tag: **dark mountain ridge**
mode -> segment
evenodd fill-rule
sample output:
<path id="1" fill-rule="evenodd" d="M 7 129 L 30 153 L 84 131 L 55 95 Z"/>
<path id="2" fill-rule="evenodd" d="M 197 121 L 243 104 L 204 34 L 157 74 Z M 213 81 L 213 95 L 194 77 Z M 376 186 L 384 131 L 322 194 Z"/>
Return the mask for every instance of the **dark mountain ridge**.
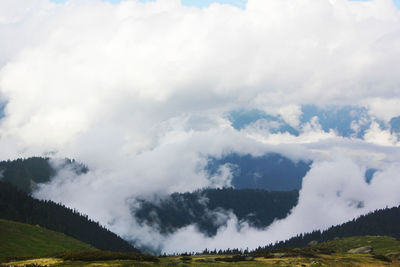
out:
<path id="1" fill-rule="evenodd" d="M 51 159 L 47 157 L 29 157 L 31 158 L 22 159 L 22 158 L 14 160 L 0 161 L 0 173 L 1 181 L 8 182 L 26 193 L 31 194 L 37 186 L 39 184 L 48 182 L 57 174 L 58 170 L 50 163 Z M 85 173 L 88 171 L 88 167 L 71 159 L 58 159 L 59 163 L 59 168 L 67 167 L 74 171 L 77 174 Z"/>
<path id="2" fill-rule="evenodd" d="M 212 176 L 218 173 L 220 166 L 228 164 L 232 171 L 232 179 L 231 184 L 236 189 L 261 189 L 273 191 L 288 191 L 301 189 L 303 178 L 310 169 L 312 161 L 301 161 L 295 162 L 288 158 L 276 153 L 270 153 L 257 157 L 248 154 L 242 155 L 236 153 L 233 153 L 222 156 L 221 158 L 209 157 L 208 163 L 205 170 Z"/>
<path id="3" fill-rule="evenodd" d="M 286 248 L 305 247 L 312 241 L 323 242 L 346 237 L 371 235 L 386 236 L 390 236 L 400 240 L 400 206 L 397 207 L 381 209 L 361 216 L 348 222 L 339 225 L 333 226 L 324 231 L 319 231 L 319 230 L 308 233 L 298 235 L 287 240 L 268 245 L 264 247 L 260 247 L 255 251 L 263 251 L 275 249 Z"/>
<path id="4" fill-rule="evenodd" d="M 125 252 L 140 252 L 129 243 L 110 231 L 103 227 L 98 223 L 93 221 L 86 216 L 76 211 L 51 201 L 44 201 L 35 199 L 6 182 L 0 181 L 0 218 L 34 225 L 38 225 L 47 229 L 63 233 L 102 250 L 118 251 Z"/>
<path id="5" fill-rule="evenodd" d="M 223 189 L 206 189 L 200 190 L 190 193 L 175 193 L 167 197 L 153 201 L 143 200 L 138 199 L 139 208 L 132 210 L 132 214 L 136 217 L 139 222 L 158 227 L 161 233 L 171 233 L 178 229 L 189 225 L 194 224 L 198 227 L 200 231 L 210 236 L 215 235 L 219 227 L 225 225 L 230 211 L 237 217 L 239 221 L 247 221 L 252 227 L 262 228 L 267 226 L 277 219 L 285 218 L 291 209 L 297 204 L 298 198 L 298 191 L 290 191 L 286 192 L 249 189 L 238 190 L 231 188 Z"/>

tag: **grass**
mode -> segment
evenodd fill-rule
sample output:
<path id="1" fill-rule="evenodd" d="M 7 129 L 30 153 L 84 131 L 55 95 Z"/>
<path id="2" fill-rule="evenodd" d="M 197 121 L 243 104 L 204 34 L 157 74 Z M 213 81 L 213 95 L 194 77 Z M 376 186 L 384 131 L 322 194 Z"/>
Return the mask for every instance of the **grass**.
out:
<path id="1" fill-rule="evenodd" d="M 280 266 L 314 267 L 316 266 L 339 267 L 344 267 L 365 266 L 369 267 L 392 266 L 400 266 L 400 261 L 393 261 L 389 263 L 373 258 L 372 255 L 360 255 L 340 253 L 333 255 L 321 255 L 317 258 L 307 258 L 297 257 L 281 258 L 277 259 L 255 258 L 254 261 L 234 262 L 216 262 L 211 260 L 222 256 L 204 255 L 192 256 L 190 261 L 179 259 L 182 257 L 170 257 L 160 258 L 160 263 L 145 262 L 126 260 L 98 261 L 94 262 L 74 261 L 63 261 L 59 259 L 42 259 L 26 261 L 13 262 L 9 262 L 7 266 L 25 266 L 29 264 L 37 264 L 37 266 L 64 266 L 75 267 L 79 266 L 102 267 L 149 267 L 153 266 L 160 267 L 243 267 Z M 205 262 L 205 259 L 212 259 L 210 260 Z"/>
<path id="2" fill-rule="evenodd" d="M 351 249 L 366 246 L 372 246 L 374 254 L 385 255 L 392 253 L 400 252 L 400 242 L 394 238 L 390 237 L 382 236 L 355 236 L 357 237 L 342 238 L 320 244 L 315 247 L 329 248 L 334 250 L 338 252 L 346 252 Z"/>
<path id="3" fill-rule="evenodd" d="M 41 227 L 10 221 L 0 219 L 0 259 L 30 257 L 41 257 L 46 255 L 68 251 L 93 251 L 97 250 L 89 245 L 58 232 L 51 231 Z"/>
<path id="4" fill-rule="evenodd" d="M 36 266 L 66 266 L 73 267 L 77 266 L 106 267 L 126 267 L 130 266 L 139 267 L 149 267 L 153 266 L 162 267 L 242 267 L 280 266 L 294 266 L 301 267 L 305 266 L 309 267 L 316 266 L 349 267 L 362 266 L 370 267 L 391 266 L 400 266 L 400 261 L 389 263 L 375 259 L 370 255 L 337 255 L 335 256 L 328 256 L 316 259 L 298 258 L 290 258 L 272 259 L 256 258 L 255 261 L 249 262 L 197 262 L 199 258 L 195 257 L 190 262 L 178 260 L 179 258 L 168 257 L 162 260 L 158 263 L 142 262 L 127 260 L 100 261 L 94 262 L 70 261 L 62 261 L 55 259 L 47 259 L 13 262 L 9 262 L 6 266 L 26 266 L 29 264 L 36 264 Z"/>
<path id="5" fill-rule="evenodd" d="M 151 255 L 139 253 L 121 252 L 103 251 L 97 250 L 99 251 L 72 251 L 59 253 L 53 255 L 53 257 L 61 259 L 68 261 L 93 261 L 91 262 L 100 261 L 124 260 L 144 261 L 153 262 L 159 262 L 158 257 Z"/>
<path id="6" fill-rule="evenodd" d="M 227 267 L 231 266 L 246 267 L 271 266 L 295 266 L 300 267 L 333 266 L 341 267 L 364 266 L 374 267 L 387 266 L 400 266 L 400 258 L 395 257 L 390 259 L 391 262 L 386 261 L 382 256 L 392 253 L 400 253 L 400 242 L 392 238 L 388 237 L 364 236 L 366 237 L 355 237 L 339 239 L 317 245 L 310 248 L 304 248 L 304 252 L 299 252 L 300 248 L 295 249 L 290 256 L 286 256 L 279 258 L 271 258 L 257 257 L 253 259 L 247 257 L 239 258 L 244 261 L 234 262 L 220 261 L 216 258 L 221 258 L 232 259 L 232 256 L 210 255 L 199 255 L 188 257 L 183 257 L 179 256 L 173 257 L 159 257 L 160 261 L 156 263 L 131 260 L 87 261 L 75 261 L 59 259 L 42 259 L 27 261 L 9 262 L 8 265 L 23 266 L 30 264 L 37 264 L 37 266 L 69 266 L 114 267 L 126 267 L 130 266 L 141 267 L 148 267 L 152 266 L 165 267 L 204 267 L 208 266 L 215 267 Z M 360 247 L 361 246 L 373 246 L 375 254 L 352 254 L 346 252 L 350 249 Z M 327 251 L 333 251 L 330 253 L 324 253 Z"/>

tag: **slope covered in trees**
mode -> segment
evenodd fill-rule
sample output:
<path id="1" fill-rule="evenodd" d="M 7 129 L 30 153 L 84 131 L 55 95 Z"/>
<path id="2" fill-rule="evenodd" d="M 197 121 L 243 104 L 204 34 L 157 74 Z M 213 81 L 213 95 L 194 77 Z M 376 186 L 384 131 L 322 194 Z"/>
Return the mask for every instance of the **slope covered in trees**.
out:
<path id="1" fill-rule="evenodd" d="M 282 248 L 306 247 L 311 241 L 315 241 L 322 242 L 345 237 L 371 235 L 390 236 L 400 239 L 400 206 L 397 207 L 383 209 L 358 217 L 358 218 L 340 225 L 334 226 L 324 231 L 314 231 L 311 233 L 301 234 L 288 240 L 269 245 L 258 249 L 258 251 Z"/>
<path id="2" fill-rule="evenodd" d="M 2 181 L 8 182 L 15 186 L 19 189 L 25 192 L 30 194 L 33 190 L 37 184 L 49 182 L 54 175 L 56 175 L 57 171 L 50 163 L 50 158 L 36 157 L 30 157 L 32 158 L 1 161 L 0 164 L 0 175 Z M 60 167 L 68 167 L 73 170 L 78 174 L 87 172 L 88 168 L 84 165 L 69 159 L 60 159 L 59 162 Z"/>
<path id="3" fill-rule="evenodd" d="M 101 226 L 98 223 L 91 220 L 86 216 L 66 207 L 51 201 L 43 201 L 35 199 L 8 183 L 0 181 L 0 218 L 10 220 L 36 225 L 55 231 L 60 232 L 103 250 L 134 252 L 138 250 L 133 247 L 128 243 L 115 234 Z"/>
<path id="4" fill-rule="evenodd" d="M 201 190 L 191 193 L 175 193 L 166 198 L 160 199 L 153 201 L 139 200 L 140 207 L 132 211 L 139 222 L 153 225 L 157 225 L 162 233 L 172 232 L 179 228 L 192 224 L 196 224 L 200 230 L 210 236 L 215 235 L 218 228 L 226 223 L 226 219 L 230 210 L 241 221 L 248 221 L 252 226 L 261 228 L 269 225 L 275 219 L 280 219 L 286 217 L 291 208 L 297 204 L 298 196 L 298 191 L 278 192 L 249 189 L 237 190 L 230 188 L 226 189 L 207 189 Z"/>
<path id="5" fill-rule="evenodd" d="M 231 183 L 234 188 L 239 189 L 261 189 L 275 191 L 284 191 L 297 190 L 301 189 L 302 181 L 303 178 L 310 169 L 311 162 L 300 161 L 296 162 L 279 154 L 271 153 L 258 157 L 254 157 L 248 154 L 246 155 L 241 155 L 234 153 L 223 156 L 222 158 L 210 157 L 206 169 L 211 176 L 215 175 L 219 170 L 220 166 L 227 164 L 232 171 L 232 179 Z"/>

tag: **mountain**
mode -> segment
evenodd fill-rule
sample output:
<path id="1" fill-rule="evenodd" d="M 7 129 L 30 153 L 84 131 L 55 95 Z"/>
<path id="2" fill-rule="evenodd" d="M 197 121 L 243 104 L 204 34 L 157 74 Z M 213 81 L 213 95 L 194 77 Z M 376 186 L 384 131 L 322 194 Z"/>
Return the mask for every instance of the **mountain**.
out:
<path id="1" fill-rule="evenodd" d="M 232 171 L 232 179 L 231 183 L 234 188 L 239 189 L 262 189 L 274 191 L 284 191 L 297 190 L 301 189 L 302 181 L 303 178 L 310 169 L 311 162 L 301 161 L 295 162 L 281 155 L 274 153 L 270 153 L 262 156 L 256 157 L 249 155 L 241 155 L 234 153 L 223 156 L 220 158 L 210 157 L 206 169 L 210 176 L 215 175 L 219 170 L 220 166 L 228 164 Z"/>
<path id="2" fill-rule="evenodd" d="M 301 161 L 295 162 L 281 155 L 274 153 L 270 153 L 262 156 L 256 157 L 249 155 L 241 155 L 233 153 L 220 158 L 210 157 L 209 158 L 206 170 L 210 176 L 216 175 L 222 165 L 228 164 L 233 171 L 232 186 L 237 189 L 262 189 L 274 191 L 282 191 L 299 190 L 301 187 L 302 179 L 310 168 L 311 162 Z M 1 180 L 12 184 L 21 190 L 29 194 L 33 192 L 39 184 L 49 182 L 57 173 L 60 168 L 67 168 L 73 170 L 77 175 L 88 172 L 88 167 L 83 164 L 70 159 L 54 159 L 39 157 L 31 157 L 31 158 L 1 161 L 0 164 L 0 174 Z M 56 162 L 58 167 L 54 167 L 55 164 L 51 164 L 51 161 Z"/>
<path id="3" fill-rule="evenodd" d="M 372 119 L 368 113 L 367 109 L 363 107 L 351 106 L 337 106 L 319 107 L 315 105 L 303 105 L 301 108 L 302 113 L 299 119 L 301 127 L 310 122 L 315 118 L 316 118 L 321 127 L 324 132 L 335 131 L 339 136 L 363 138 L 366 131 L 371 125 Z M 384 125 L 382 122 L 378 121 L 383 128 Z"/>
<path id="4" fill-rule="evenodd" d="M 400 115 L 399 117 L 395 117 L 390 120 L 390 127 L 391 133 L 395 133 L 399 134 L 400 132 Z"/>
<path id="5" fill-rule="evenodd" d="M 279 116 L 275 116 L 268 114 L 263 111 L 255 109 L 245 110 L 247 109 L 241 109 L 239 110 L 234 110 L 228 113 L 227 117 L 233 127 L 237 130 L 241 130 L 254 123 L 258 121 L 262 121 L 265 127 L 272 133 L 282 133 L 287 132 L 293 135 L 299 136 L 299 131 L 287 123 Z"/>
<path id="6" fill-rule="evenodd" d="M 322 130 L 325 132 L 335 131 L 337 135 L 344 137 L 363 138 L 365 134 L 373 122 L 378 123 L 380 128 L 384 130 L 390 130 L 391 133 L 395 133 L 399 138 L 400 128 L 400 117 L 394 117 L 387 123 L 373 116 L 371 116 L 368 109 L 364 107 L 348 105 L 342 106 L 326 106 L 322 107 L 316 105 L 309 104 L 305 105 L 301 105 L 301 112 L 298 118 L 299 122 L 297 126 L 293 126 L 286 122 L 282 116 L 269 114 L 262 110 L 254 109 L 245 109 L 233 110 L 228 113 L 226 117 L 234 128 L 238 130 L 242 130 L 249 126 L 256 124 L 261 124 L 265 130 L 273 134 L 280 133 L 288 133 L 292 135 L 297 136 L 301 134 L 305 126 L 312 122 L 318 122 Z"/>
<path id="7" fill-rule="evenodd" d="M 95 251 L 96 249 L 89 245 L 61 233 L 48 230 L 37 225 L 37 226 L 0 219 L 0 252 L 1 258 L 22 257 L 36 257 L 45 256 L 51 254 L 69 251 Z"/>
<path id="8" fill-rule="evenodd" d="M 0 162 L 0 172 L 1 180 L 9 183 L 15 186 L 19 189 L 29 194 L 34 190 L 37 184 L 49 182 L 53 176 L 57 175 L 57 169 L 53 167 L 50 162 L 50 158 L 36 157 L 30 157 L 32 158 L 3 161 Z M 57 160 L 59 167 L 67 167 L 73 170 L 78 174 L 87 172 L 88 168 L 84 165 L 76 162 L 70 159 L 61 159 Z"/>
<path id="9" fill-rule="evenodd" d="M 396 207 L 388 208 L 374 211 L 374 212 L 358 217 L 358 218 L 340 225 L 334 226 L 324 231 L 314 231 L 311 233 L 301 234 L 288 240 L 269 245 L 258 249 L 258 251 L 275 249 L 280 248 L 290 248 L 307 246 L 312 241 L 322 242 L 339 238 L 357 236 L 374 235 L 394 237 L 398 239 L 400 238 L 400 206 Z"/>
<path id="10" fill-rule="evenodd" d="M 285 218 L 291 209 L 297 204 L 298 196 L 298 191 L 280 192 L 267 191 L 258 189 L 249 189 L 237 190 L 230 188 L 224 189 L 205 189 L 190 193 L 175 193 L 165 198 L 157 199 L 153 201 L 137 199 L 139 207 L 132 211 L 133 214 L 140 223 L 159 227 L 161 233 L 171 233 L 178 229 L 192 224 L 196 224 L 200 231 L 211 236 L 215 235 L 219 227 L 226 224 L 228 217 L 228 211 L 230 211 L 237 217 L 239 221 L 247 221 L 250 225 L 260 228 L 265 227 L 272 223 L 275 219 Z"/>
<path id="11" fill-rule="evenodd" d="M 130 252 L 139 252 L 138 250 L 115 234 L 91 220 L 85 215 L 80 214 L 76 211 L 50 201 L 43 201 L 35 199 L 6 182 L 0 181 L 0 218 L 10 220 L 36 225 L 55 231 L 60 232 L 77 239 L 94 247 L 103 250 Z"/>
<path id="12" fill-rule="evenodd" d="M 253 124 L 261 121 L 263 128 L 272 133 L 288 133 L 297 136 L 302 132 L 304 126 L 313 120 L 316 119 L 324 132 L 335 131 L 339 136 L 348 137 L 352 136 L 353 137 L 362 138 L 367 130 L 370 126 L 372 121 L 367 109 L 363 107 L 353 106 L 331 106 L 321 107 L 314 105 L 302 105 L 299 118 L 299 123 L 298 127 L 289 125 L 280 115 L 271 115 L 262 110 L 252 109 L 248 110 L 244 109 L 238 110 L 234 110 L 228 113 L 227 117 L 235 129 L 240 130 Z M 383 128 L 385 123 L 378 121 Z"/>

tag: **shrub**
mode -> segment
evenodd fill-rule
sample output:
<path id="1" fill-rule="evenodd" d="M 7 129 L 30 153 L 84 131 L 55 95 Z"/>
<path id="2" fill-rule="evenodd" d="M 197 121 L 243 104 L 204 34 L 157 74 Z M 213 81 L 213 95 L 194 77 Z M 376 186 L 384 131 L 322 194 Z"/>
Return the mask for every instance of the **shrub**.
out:
<path id="1" fill-rule="evenodd" d="M 254 258 L 243 255 L 235 255 L 231 257 L 227 257 L 215 258 L 215 261 L 232 262 L 248 261 L 252 261 L 253 259 Z"/>
<path id="2" fill-rule="evenodd" d="M 383 255 L 373 255 L 373 258 L 383 261 L 387 262 L 391 262 L 393 261 L 389 258 Z"/>
<path id="3" fill-rule="evenodd" d="M 113 252 L 109 251 L 72 251 L 70 252 L 66 252 L 55 254 L 54 257 L 64 259 L 62 260 L 81 261 L 97 261 L 118 260 L 135 260 L 140 261 L 159 262 L 158 258 L 154 256 L 146 254 L 134 253 Z"/>

